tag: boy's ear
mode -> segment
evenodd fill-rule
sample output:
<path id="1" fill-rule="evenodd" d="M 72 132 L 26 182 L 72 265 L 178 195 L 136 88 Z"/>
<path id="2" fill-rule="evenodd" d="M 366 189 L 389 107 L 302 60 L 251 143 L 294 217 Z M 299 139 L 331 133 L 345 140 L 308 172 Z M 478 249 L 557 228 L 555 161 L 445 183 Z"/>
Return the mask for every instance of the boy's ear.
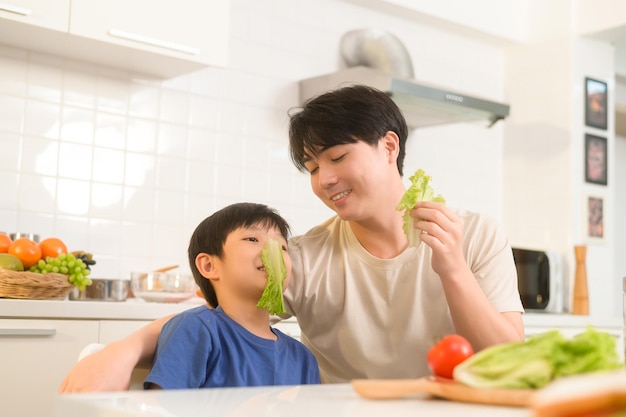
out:
<path id="1" fill-rule="evenodd" d="M 219 279 L 219 276 L 216 270 L 213 256 L 205 253 L 201 253 L 196 256 L 195 264 L 201 275 L 208 279 L 213 280 Z"/>

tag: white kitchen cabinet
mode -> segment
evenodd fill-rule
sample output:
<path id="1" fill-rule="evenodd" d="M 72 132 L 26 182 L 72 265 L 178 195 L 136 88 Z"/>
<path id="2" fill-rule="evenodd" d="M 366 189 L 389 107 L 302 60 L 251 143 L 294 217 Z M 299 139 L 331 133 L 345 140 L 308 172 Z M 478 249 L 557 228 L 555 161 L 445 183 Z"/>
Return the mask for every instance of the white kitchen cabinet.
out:
<path id="1" fill-rule="evenodd" d="M 71 0 L 38 1 L 32 0 L 15 0 L 10 6 L 14 11 L 0 11 L 0 43 L 16 47 L 113 67 L 161 78 L 169 78 L 211 66 L 223 67 L 227 64 L 228 54 L 230 0 L 220 0 L 201 2 L 190 0 Z M 20 15 L 25 10 L 33 10 L 30 16 Z"/>
<path id="2" fill-rule="evenodd" d="M 0 390 L 2 394 L 2 412 L 3 416 L 20 417 L 45 416 L 49 414 L 57 393 L 57 389 L 67 371 L 74 365 L 82 348 L 98 338 L 99 323 L 97 321 L 81 320 L 10 319 L 0 319 Z"/>
<path id="3" fill-rule="evenodd" d="M 134 302 L 104 302 L 49 300 L 16 300 L 0 298 L 0 393 L 0 413 L 4 416 L 16 417 L 49 416 L 59 385 L 66 374 L 75 364 L 83 348 L 92 343 L 107 343 L 124 337 L 155 319 L 180 312 L 193 307 L 197 304 L 169 304 Z M 138 386 L 144 378 L 139 372 L 133 382 Z"/>
<path id="4" fill-rule="evenodd" d="M 0 4 L 0 18 L 22 23 L 65 32 L 69 30 L 70 0 L 9 0 Z"/>

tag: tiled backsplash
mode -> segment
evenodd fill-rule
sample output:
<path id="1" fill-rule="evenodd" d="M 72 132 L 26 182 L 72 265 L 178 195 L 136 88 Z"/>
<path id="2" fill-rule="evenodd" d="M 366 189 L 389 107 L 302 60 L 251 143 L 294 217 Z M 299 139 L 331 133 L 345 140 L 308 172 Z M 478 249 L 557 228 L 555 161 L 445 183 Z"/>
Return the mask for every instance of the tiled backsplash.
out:
<path id="1" fill-rule="evenodd" d="M 478 44 L 345 2 L 331 0 L 302 2 L 306 15 L 282 1 L 267 2 L 272 6 L 261 7 L 253 0 L 232 1 L 231 63 L 228 69 L 212 68 L 167 81 L 149 80 L 138 75 L 0 46 L 0 231 L 32 232 L 65 240 L 71 250 L 81 249 L 94 253 L 98 262 L 93 274 L 103 277 L 127 277 L 130 271 L 176 263 L 187 268 L 185 253 L 189 236 L 200 220 L 228 203 L 245 200 L 265 203 L 277 208 L 290 221 L 294 232 L 299 234 L 333 214 L 312 195 L 307 176 L 296 171 L 289 160 L 287 146 L 287 109 L 297 105 L 297 80 L 336 70 L 340 35 L 352 28 L 370 26 L 391 27 L 406 43 L 414 59 L 417 77 L 496 99 L 502 87 L 502 57 L 497 48 Z M 405 175 L 420 167 L 433 176 L 436 190 L 446 196 L 451 205 L 500 216 L 501 126 L 488 129 L 470 124 L 417 131 L 410 136 Z M 434 45 L 440 45 L 451 53 L 467 54 L 471 49 L 481 56 L 481 67 L 466 71 L 462 81 Z M 483 194 L 477 195 L 466 183 L 468 176 L 480 180 Z M 428 44 L 414 38 L 428 35 Z M 309 25 L 316 19 L 329 25 Z"/>

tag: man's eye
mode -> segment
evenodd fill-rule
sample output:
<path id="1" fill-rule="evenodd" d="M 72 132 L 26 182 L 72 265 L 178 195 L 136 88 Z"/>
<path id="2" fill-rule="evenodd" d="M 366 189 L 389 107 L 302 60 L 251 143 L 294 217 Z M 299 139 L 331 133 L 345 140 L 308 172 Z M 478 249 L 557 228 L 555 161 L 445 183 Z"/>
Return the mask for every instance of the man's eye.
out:
<path id="1" fill-rule="evenodd" d="M 333 162 L 337 162 L 342 160 L 347 154 L 345 153 L 335 158 L 332 158 L 331 161 Z"/>
<path id="2" fill-rule="evenodd" d="M 286 245 L 282 245 L 282 250 L 286 252 L 288 251 L 288 249 Z"/>
<path id="3" fill-rule="evenodd" d="M 318 172 L 319 168 L 318 167 L 314 167 L 316 168 L 309 169 L 309 174 L 313 175 Z"/>

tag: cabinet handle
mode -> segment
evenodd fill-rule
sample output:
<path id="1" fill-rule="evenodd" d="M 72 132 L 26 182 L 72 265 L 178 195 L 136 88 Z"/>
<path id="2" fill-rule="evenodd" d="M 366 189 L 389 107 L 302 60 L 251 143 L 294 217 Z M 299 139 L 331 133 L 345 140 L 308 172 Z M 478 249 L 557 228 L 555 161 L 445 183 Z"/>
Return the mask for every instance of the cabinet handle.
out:
<path id="1" fill-rule="evenodd" d="M 189 46 L 146 36 L 117 29 L 110 29 L 107 33 L 111 36 L 136 42 L 168 49 L 193 55 L 198 55 L 200 52 L 199 48 Z"/>
<path id="2" fill-rule="evenodd" d="M 56 329 L 35 329 L 37 328 L 29 329 L 24 329 L 16 328 L 14 329 L 0 329 L 0 337 L 5 336 L 52 336 L 56 335 Z"/>
<path id="3" fill-rule="evenodd" d="M 25 16 L 30 16 L 32 12 L 31 10 L 12 5 L 10 4 L 0 3 L 0 10 L 17 14 Z"/>

